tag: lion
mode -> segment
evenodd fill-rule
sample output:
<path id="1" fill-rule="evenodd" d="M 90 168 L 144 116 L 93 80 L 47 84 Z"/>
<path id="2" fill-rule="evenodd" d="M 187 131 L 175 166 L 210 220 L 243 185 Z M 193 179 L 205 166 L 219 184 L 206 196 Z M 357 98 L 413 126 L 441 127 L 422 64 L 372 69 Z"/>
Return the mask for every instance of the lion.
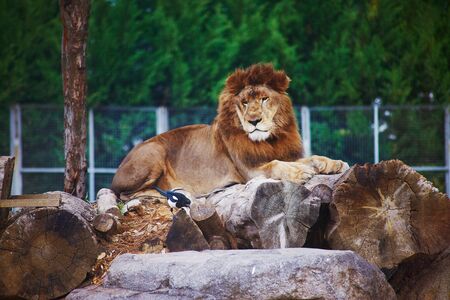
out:
<path id="1" fill-rule="evenodd" d="M 156 186 L 167 190 L 180 187 L 194 195 L 206 194 L 215 189 L 237 183 L 245 183 L 258 176 L 264 176 L 268 178 L 304 183 L 316 174 L 340 173 L 349 168 L 348 164 L 340 160 L 334 160 L 321 156 L 304 157 L 304 151 L 291 100 L 287 93 L 290 80 L 284 71 L 275 70 L 271 64 L 256 64 L 244 69 L 237 69 L 226 79 L 226 83 L 219 97 L 217 115 L 211 125 L 191 125 L 168 131 L 140 143 L 131 150 L 121 163 L 113 179 L 111 189 L 123 199 L 154 193 L 152 188 Z"/>

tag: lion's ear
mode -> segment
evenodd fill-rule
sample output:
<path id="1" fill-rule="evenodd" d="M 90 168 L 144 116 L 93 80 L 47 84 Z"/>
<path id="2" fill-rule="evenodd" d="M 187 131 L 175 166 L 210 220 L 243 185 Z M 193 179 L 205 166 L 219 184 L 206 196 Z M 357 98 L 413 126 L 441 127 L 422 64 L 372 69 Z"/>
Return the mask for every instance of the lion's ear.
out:
<path id="1" fill-rule="evenodd" d="M 226 83 L 226 87 L 229 91 L 231 93 L 235 95 L 239 94 L 245 87 L 247 74 L 246 73 L 243 69 L 237 69 L 227 78 Z"/>
<path id="2" fill-rule="evenodd" d="M 284 71 L 274 71 L 272 77 L 266 84 L 274 90 L 275 90 L 279 92 L 286 92 L 289 86 L 289 84 L 291 80 L 286 74 Z"/>

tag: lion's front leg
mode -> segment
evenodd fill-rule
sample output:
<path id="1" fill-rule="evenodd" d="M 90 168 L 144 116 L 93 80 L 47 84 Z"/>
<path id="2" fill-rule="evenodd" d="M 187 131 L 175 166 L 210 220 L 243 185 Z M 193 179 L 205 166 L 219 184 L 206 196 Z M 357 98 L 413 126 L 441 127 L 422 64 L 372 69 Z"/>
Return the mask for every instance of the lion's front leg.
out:
<path id="1" fill-rule="evenodd" d="M 314 155 L 307 158 L 303 158 L 297 161 L 299 162 L 312 167 L 315 170 L 316 174 L 333 174 L 340 173 L 344 172 L 349 169 L 349 165 L 345 162 L 341 160 L 334 160 L 327 157 Z"/>
<path id="2" fill-rule="evenodd" d="M 289 162 L 274 160 L 260 167 L 259 170 L 268 178 L 280 180 L 286 180 L 302 184 L 306 182 L 318 172 L 314 168 L 309 165 L 299 161 L 293 162 Z"/>

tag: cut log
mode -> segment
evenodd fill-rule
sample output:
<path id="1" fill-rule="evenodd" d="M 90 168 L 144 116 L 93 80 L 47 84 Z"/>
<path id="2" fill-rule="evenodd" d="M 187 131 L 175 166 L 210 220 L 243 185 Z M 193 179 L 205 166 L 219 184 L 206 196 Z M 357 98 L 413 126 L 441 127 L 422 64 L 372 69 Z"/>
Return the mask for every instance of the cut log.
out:
<path id="1" fill-rule="evenodd" d="M 97 209 L 99 214 L 103 214 L 108 213 L 113 215 L 117 217 L 121 217 L 121 213 L 120 210 L 117 205 L 117 197 L 113 191 L 109 189 L 105 188 L 101 188 L 97 194 Z"/>
<path id="2" fill-rule="evenodd" d="M 418 254 L 404 261 L 398 268 L 393 276 L 389 281 L 397 294 L 398 299 L 402 300 L 419 299 L 450 299 L 450 248 L 449 248 L 440 255 L 432 255 Z"/>
<path id="3" fill-rule="evenodd" d="M 209 245 L 198 226 L 196 224 L 186 212 L 182 209 L 174 216 L 173 223 L 167 235 L 166 242 L 167 247 L 170 252 L 176 252 L 181 251 L 192 250 L 199 251 L 209 249 Z"/>
<path id="4" fill-rule="evenodd" d="M 342 176 L 334 186 L 333 197 L 330 207 L 331 219 L 327 234 L 329 244 L 332 249 L 343 249 L 355 251 L 365 259 L 381 268 L 393 269 L 404 260 L 419 253 L 431 255 L 442 252 L 450 243 L 450 202 L 447 196 L 439 192 L 423 176 L 397 159 L 376 164 L 355 165 Z"/>
<path id="5" fill-rule="evenodd" d="M 95 216 L 95 210 L 87 203 L 66 193 L 61 193 L 61 207 L 45 207 L 25 210 L 10 219 L 0 239 L 0 297 L 18 297 L 40 299 L 56 298 L 64 295 L 76 287 L 83 281 L 95 262 L 98 254 L 98 243 L 90 224 Z"/>
<path id="6" fill-rule="evenodd" d="M 111 235 L 119 233 L 122 231 L 121 224 L 117 216 L 107 213 L 102 213 L 104 214 L 97 215 L 94 220 L 93 223 L 94 228 L 98 231 L 104 234 Z"/>
<path id="7" fill-rule="evenodd" d="M 274 248 L 301 247 L 305 242 L 309 230 L 315 223 L 319 215 L 321 200 L 319 193 L 315 194 L 303 186 L 288 182 L 262 178 L 256 178 L 243 185 L 235 185 L 210 195 L 207 200 L 215 206 L 218 214 L 227 230 L 238 239 L 240 248 Z"/>
<path id="8" fill-rule="evenodd" d="M 209 245 L 211 250 L 237 249 L 237 243 L 235 238 L 228 232 L 226 230 L 219 216 L 216 211 L 215 207 L 210 203 L 206 202 L 206 198 L 202 198 L 203 201 L 198 200 L 193 202 L 190 210 L 191 216 L 200 229 Z"/>
<path id="9" fill-rule="evenodd" d="M 9 198 L 11 190 L 12 178 L 13 178 L 14 162 L 15 161 L 14 157 L 5 156 L 1 156 L 0 159 L 0 200 Z M 4 226 L 9 215 L 10 208 L 0 208 L 0 230 Z"/>

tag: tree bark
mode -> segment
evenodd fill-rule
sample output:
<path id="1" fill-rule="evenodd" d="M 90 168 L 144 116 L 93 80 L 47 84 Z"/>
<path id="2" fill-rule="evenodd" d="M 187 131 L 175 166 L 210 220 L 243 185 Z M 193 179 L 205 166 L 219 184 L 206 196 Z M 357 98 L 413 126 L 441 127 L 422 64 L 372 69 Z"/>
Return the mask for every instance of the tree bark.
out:
<path id="1" fill-rule="evenodd" d="M 0 200 L 9 198 L 10 194 L 13 175 L 15 157 L 3 156 L 0 159 Z M 0 230 L 4 225 L 8 218 L 10 209 L 8 208 L 0 208 Z"/>
<path id="2" fill-rule="evenodd" d="M 90 0 L 84 0 L 75 1 L 67 0 L 60 0 L 60 11 L 63 28 L 62 39 L 62 48 L 61 63 L 63 84 L 64 104 L 64 136 L 65 148 L 64 150 L 66 163 L 65 170 L 64 191 L 80 198 L 84 198 L 86 189 L 86 175 L 87 167 L 85 151 L 86 151 L 86 95 L 87 91 L 86 72 L 86 51 L 88 28 L 88 20 L 90 8 Z"/>
<path id="3" fill-rule="evenodd" d="M 64 295 L 82 283 L 96 261 L 99 250 L 96 236 L 90 224 L 95 216 L 95 210 L 87 203 L 66 193 L 61 193 L 62 203 L 59 207 L 45 207 L 33 209 L 25 209 L 10 219 L 4 231 L 0 237 L 0 297 L 22 297 L 28 299 L 47 299 L 56 298 Z"/>

